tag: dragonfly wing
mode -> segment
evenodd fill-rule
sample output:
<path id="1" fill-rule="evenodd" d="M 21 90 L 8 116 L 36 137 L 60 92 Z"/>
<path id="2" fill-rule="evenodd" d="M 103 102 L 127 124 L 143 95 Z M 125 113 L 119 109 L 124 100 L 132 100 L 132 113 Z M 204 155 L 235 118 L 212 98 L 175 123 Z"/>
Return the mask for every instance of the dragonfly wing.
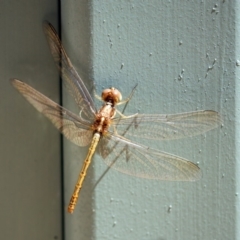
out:
<path id="1" fill-rule="evenodd" d="M 222 123 L 222 119 L 219 113 L 214 111 L 206 110 L 190 112 L 185 113 L 173 114 L 166 115 L 164 114 L 140 115 L 137 115 L 130 118 L 118 118 L 113 121 L 114 128 L 116 129 L 118 134 L 123 136 L 130 137 L 144 138 L 148 139 L 161 140 L 165 140 L 176 139 L 193 136 L 206 132 L 217 127 Z"/>
<path id="2" fill-rule="evenodd" d="M 199 167 L 193 163 L 183 158 L 163 152 L 151 149 L 150 148 L 133 143 L 128 140 L 118 136 L 110 135 L 110 134 L 102 138 L 99 147 L 99 151 L 105 162 L 108 166 L 113 168 L 120 172 L 130 175 L 142 178 L 154 179 L 172 181 L 193 181 L 197 180 L 201 177 L 201 173 Z"/>
<path id="3" fill-rule="evenodd" d="M 51 51 L 53 57 L 57 66 L 61 73 L 63 78 L 65 81 L 67 88 L 75 100 L 82 112 L 87 118 L 92 118 L 97 111 L 91 96 L 82 80 L 73 66 L 63 47 L 56 31 L 53 26 L 49 22 L 45 22 L 43 26 L 44 31 Z"/>
<path id="4" fill-rule="evenodd" d="M 56 127 L 60 132 L 64 134 L 64 136 L 70 140 L 74 143 L 80 146 L 84 146 L 88 145 L 91 141 L 92 135 L 92 131 L 90 130 L 91 124 L 80 117 L 64 108 L 42 94 L 22 81 L 16 79 L 12 79 L 11 82 L 16 89 L 40 112 L 44 114 Z"/>

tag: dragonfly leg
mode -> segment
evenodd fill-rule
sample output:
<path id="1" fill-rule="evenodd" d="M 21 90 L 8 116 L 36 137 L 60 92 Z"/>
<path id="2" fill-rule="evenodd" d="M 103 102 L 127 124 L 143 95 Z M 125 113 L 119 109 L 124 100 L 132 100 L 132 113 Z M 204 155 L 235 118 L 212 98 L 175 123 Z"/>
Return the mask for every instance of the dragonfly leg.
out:
<path id="1" fill-rule="evenodd" d="M 139 114 L 137 113 L 127 116 L 122 113 L 117 109 L 116 108 L 116 112 L 123 118 L 127 119 L 128 118 L 132 118 L 137 116 Z"/>
<path id="2" fill-rule="evenodd" d="M 93 90 L 95 98 L 102 102 L 103 102 L 102 97 L 96 93 L 95 89 Z"/>
<path id="3" fill-rule="evenodd" d="M 137 86 L 137 83 L 132 90 L 129 96 L 128 97 L 128 98 L 124 99 L 126 100 L 123 100 L 115 105 L 118 105 L 127 104 L 131 99 Z"/>

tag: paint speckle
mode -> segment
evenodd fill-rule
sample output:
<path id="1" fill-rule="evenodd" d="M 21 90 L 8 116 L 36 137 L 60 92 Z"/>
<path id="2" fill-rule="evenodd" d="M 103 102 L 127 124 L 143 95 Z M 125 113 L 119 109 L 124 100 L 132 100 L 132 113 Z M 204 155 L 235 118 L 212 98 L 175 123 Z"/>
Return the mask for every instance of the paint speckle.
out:
<path id="1" fill-rule="evenodd" d="M 207 71 L 206 76 L 205 74 L 205 79 L 208 75 L 208 73 L 211 69 L 212 71 L 214 67 L 216 62 L 217 62 L 217 59 L 215 58 L 212 64 L 213 65 L 209 65 Z"/>
<path id="2" fill-rule="evenodd" d="M 168 211 L 169 214 L 172 210 L 172 205 L 169 205 L 168 208 L 167 212 Z"/>
<path id="3" fill-rule="evenodd" d="M 183 75 L 185 70 L 183 69 L 182 69 L 180 74 L 179 74 L 178 79 L 180 82 L 183 78 Z"/>
<path id="4" fill-rule="evenodd" d="M 212 9 L 211 13 L 215 13 L 218 14 L 219 13 L 218 8 L 218 4 L 215 4 L 213 8 Z"/>

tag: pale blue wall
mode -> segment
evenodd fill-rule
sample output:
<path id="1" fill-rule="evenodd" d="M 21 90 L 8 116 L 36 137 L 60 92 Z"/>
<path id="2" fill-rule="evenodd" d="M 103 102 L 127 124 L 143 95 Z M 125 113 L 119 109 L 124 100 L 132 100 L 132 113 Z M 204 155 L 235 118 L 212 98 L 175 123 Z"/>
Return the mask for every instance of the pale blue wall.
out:
<path id="1" fill-rule="evenodd" d="M 104 239 L 132 239 L 136 240 L 183 239 L 239 239 L 239 224 L 238 175 L 239 167 L 237 163 L 239 138 L 238 127 L 235 122 L 238 111 L 238 68 L 236 62 L 239 58 L 238 2 L 230 1 L 101 1 L 62 1 L 62 33 L 63 41 L 69 55 L 85 81 L 94 80 L 98 93 L 105 87 L 113 86 L 119 88 L 124 96 L 128 95 L 134 85 L 138 83 L 137 91 L 128 107 L 128 113 L 173 113 L 205 109 L 212 109 L 220 112 L 224 118 L 224 126 L 198 137 L 164 143 L 146 142 L 149 146 L 184 157 L 194 162 L 198 162 L 204 177 L 196 183 L 180 183 L 149 181 L 126 176 L 113 170 L 108 171 L 96 186 L 106 167 L 100 157 L 96 156 L 86 179 L 74 214 L 65 216 L 65 230 L 61 226 L 60 151 L 58 133 L 45 118 L 40 116 L 9 84 L 8 78 L 17 77 L 25 81 L 56 101 L 58 100 L 58 77 L 41 28 L 42 21 L 46 19 L 57 25 L 57 5 L 50 6 L 49 1 L 2 1 L 0 18 L 1 36 L 1 102 L 1 139 L 0 150 L 2 207 L 0 221 L 0 237 L 6 239 L 48 239 L 61 238 L 61 232 L 65 231 L 66 239 Z M 66 140 L 64 150 L 65 182 L 64 187 L 65 201 L 65 211 L 83 160 L 86 154 L 86 149 L 75 147 Z M 71 98 L 64 95 L 64 104 L 70 105 Z"/>
<path id="2" fill-rule="evenodd" d="M 61 199 L 61 160 L 60 137 L 58 132 L 47 119 L 35 110 L 10 84 L 9 78 L 19 78 L 50 97 L 55 101 L 59 101 L 59 76 L 56 70 L 42 30 L 42 23 L 46 18 L 57 25 L 57 1 L 37 0 L 21 0 L 17 1 L 11 0 L 1 0 L 0 5 L 0 118 L 0 194 L 1 198 L 0 231 L 0 239 L 17 240 L 33 239 L 37 240 L 62 238 Z"/>
<path id="3" fill-rule="evenodd" d="M 220 112 L 224 118 L 224 127 L 194 138 L 163 143 L 146 142 L 152 147 L 176 154 L 198 163 L 203 172 L 203 179 L 194 183 L 180 183 L 149 181 L 126 176 L 112 170 L 108 172 L 92 192 L 93 186 L 107 168 L 97 156 L 84 186 L 75 214 L 66 218 L 66 232 L 70 239 L 152 239 L 236 239 L 236 186 L 235 169 L 236 165 L 234 136 L 235 104 L 234 93 L 236 60 L 235 53 L 235 5 L 234 1 L 92 1 L 87 4 L 73 1 L 64 1 L 62 9 L 63 13 L 63 31 L 67 46 L 73 53 L 73 58 L 79 57 L 77 64 L 85 64 L 85 53 L 81 45 L 83 41 L 88 40 L 90 31 L 90 56 L 88 68 L 92 67 L 92 75 L 99 93 L 106 87 L 113 86 L 119 88 L 124 96 L 128 95 L 134 85 L 139 84 L 128 109 L 131 114 L 137 111 L 144 113 L 173 113 L 205 109 L 212 109 Z M 67 176 L 71 175 L 71 183 L 66 183 L 67 188 L 65 196 L 69 197 L 73 180 L 79 172 L 80 166 L 75 154 L 73 162 L 66 161 Z M 82 13 L 83 9 L 90 12 L 86 18 Z M 85 152 L 78 157 L 84 158 Z M 167 211 L 171 205 L 171 212 Z"/>

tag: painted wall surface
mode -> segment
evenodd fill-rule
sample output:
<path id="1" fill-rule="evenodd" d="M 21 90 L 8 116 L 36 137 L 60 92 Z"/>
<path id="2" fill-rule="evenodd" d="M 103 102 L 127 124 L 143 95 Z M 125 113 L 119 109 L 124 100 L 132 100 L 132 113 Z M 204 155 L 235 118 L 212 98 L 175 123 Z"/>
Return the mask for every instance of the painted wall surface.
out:
<path id="1" fill-rule="evenodd" d="M 60 136 L 58 132 L 47 119 L 35 110 L 10 84 L 9 78 L 18 78 L 44 93 L 55 101 L 59 101 L 59 77 L 50 54 L 42 29 L 42 24 L 45 19 L 57 24 L 57 1 L 34 0 L 30 1 L 21 0 L 17 1 L 3 0 L 0 4 L 0 106 L 0 188 L 1 194 L 0 239 L 17 240 L 32 239 L 36 240 L 51 239 L 62 239 L 61 198 L 61 161 Z"/>
<path id="2" fill-rule="evenodd" d="M 65 212 L 83 161 L 88 148 L 80 148 L 65 140 L 64 145 L 64 194 L 65 230 L 62 226 L 61 212 L 60 145 L 59 135 L 49 121 L 35 111 L 9 84 L 8 79 L 14 77 L 20 78 L 48 96 L 55 101 L 59 101 L 58 74 L 51 57 L 41 26 L 43 20 L 49 20 L 56 28 L 58 19 L 57 5 L 50 6 L 49 1 L 4 1 L 0 2 L 1 54 L 0 61 L 1 73 L 0 103 L 1 135 L 0 146 L 2 207 L 0 221 L 0 237 L 6 239 L 64 239 L 76 239 L 135 239 L 151 240 L 156 239 L 210 239 L 239 239 L 239 219 L 238 180 L 239 164 L 237 164 L 238 148 L 238 113 L 239 29 L 239 5 L 237 1 L 124 1 L 75 1 L 69 0 L 61 1 L 61 28 L 63 43 L 72 61 L 90 90 L 94 81 L 98 95 L 106 87 L 114 86 L 122 92 L 124 98 L 128 96 L 134 86 L 138 84 L 137 88 L 125 114 L 139 113 L 175 113 L 206 109 L 211 109 L 220 112 L 224 119 L 224 125 L 206 134 L 186 139 L 166 142 L 144 141 L 140 143 L 183 157 L 199 164 L 203 175 L 202 180 L 195 182 L 167 182 L 140 179 L 109 170 L 99 156 L 95 156 L 86 178 L 74 215 Z M 72 99 L 64 92 L 64 105 L 75 110 Z"/>
<path id="3" fill-rule="evenodd" d="M 181 156 L 199 164 L 203 175 L 202 180 L 195 182 L 163 182 L 140 179 L 124 175 L 113 170 L 105 172 L 107 168 L 99 156 L 95 157 L 83 187 L 75 213 L 65 218 L 67 239 L 206 239 L 237 239 L 236 222 L 237 216 L 235 207 L 239 197 L 236 193 L 236 166 L 234 134 L 235 124 L 235 71 L 236 67 L 235 46 L 235 1 L 97 1 L 87 2 L 64 1 L 62 5 L 62 24 L 63 38 L 73 60 L 87 74 L 83 78 L 85 82 L 94 81 L 98 94 L 106 87 L 113 86 L 121 90 L 124 97 L 128 96 L 134 86 L 138 83 L 137 90 L 127 109 L 126 114 L 139 113 L 175 113 L 206 109 L 218 110 L 224 118 L 224 126 L 202 135 L 186 139 L 166 142 L 144 141 L 148 146 Z M 67 204 L 81 166 L 79 159 L 83 160 L 86 154 L 85 150 L 67 146 L 65 152 L 69 154 L 65 162 L 65 200 Z"/>

